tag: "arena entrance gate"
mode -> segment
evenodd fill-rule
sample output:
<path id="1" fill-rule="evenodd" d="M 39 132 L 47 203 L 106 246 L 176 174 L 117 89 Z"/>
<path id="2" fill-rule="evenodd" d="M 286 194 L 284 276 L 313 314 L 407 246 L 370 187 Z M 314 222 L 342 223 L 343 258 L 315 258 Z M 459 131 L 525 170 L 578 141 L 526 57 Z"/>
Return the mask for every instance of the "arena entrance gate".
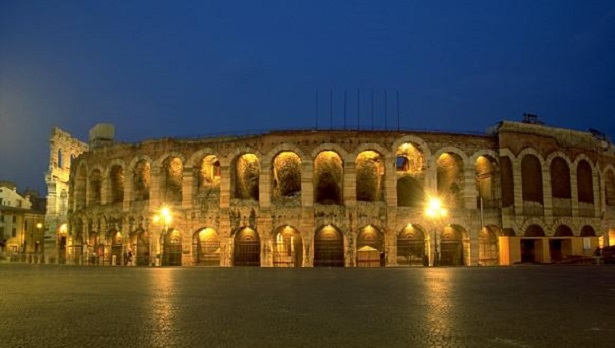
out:
<path id="1" fill-rule="evenodd" d="M 300 233 L 292 227 L 287 226 L 276 229 L 274 247 L 273 263 L 274 267 L 301 267 L 303 259 L 303 245 Z"/>
<path id="2" fill-rule="evenodd" d="M 260 239 L 258 234 L 255 230 L 246 227 L 237 232 L 234 241 L 234 266 L 260 266 Z"/>
<path id="3" fill-rule="evenodd" d="M 344 245 L 342 233 L 333 226 L 325 226 L 317 232 L 314 238 L 314 267 L 344 267 Z"/>
<path id="4" fill-rule="evenodd" d="M 220 266 L 220 241 L 218 235 L 214 229 L 210 228 L 205 228 L 195 233 L 193 237 L 193 264 L 196 266 Z"/>
<path id="5" fill-rule="evenodd" d="M 111 253 L 110 257 L 111 257 L 110 265 L 123 265 L 123 257 L 122 253 L 123 249 L 123 238 L 120 231 L 115 231 L 112 235 Z M 115 259 L 115 264 L 113 263 Z"/>
<path id="6" fill-rule="evenodd" d="M 463 265 L 463 252 L 462 233 L 453 227 L 447 226 L 444 230 L 442 234 L 440 245 L 440 256 L 439 265 L 446 266 L 459 266 Z"/>
<path id="7" fill-rule="evenodd" d="M 428 266 L 428 260 L 425 253 L 425 233 L 420 227 L 413 225 L 409 225 L 397 236 L 397 264 L 400 266 Z"/>
<path id="8" fill-rule="evenodd" d="M 181 235 L 179 231 L 175 229 L 171 231 L 166 233 L 164 237 L 163 253 L 162 258 L 162 266 L 182 266 L 182 252 Z"/>
<path id="9" fill-rule="evenodd" d="M 357 237 L 357 255 L 356 257 L 357 267 L 380 267 L 385 266 L 384 241 L 383 235 L 379 230 L 372 226 L 368 225 L 360 231 Z"/>

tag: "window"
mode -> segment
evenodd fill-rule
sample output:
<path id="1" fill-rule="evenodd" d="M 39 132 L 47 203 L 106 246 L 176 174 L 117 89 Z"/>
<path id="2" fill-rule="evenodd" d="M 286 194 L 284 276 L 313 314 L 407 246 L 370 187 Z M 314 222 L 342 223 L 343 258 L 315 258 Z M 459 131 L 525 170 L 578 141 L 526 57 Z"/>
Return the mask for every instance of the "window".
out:
<path id="1" fill-rule="evenodd" d="M 13 223 L 16 223 L 17 221 L 17 216 L 15 215 L 13 215 Z"/>
<path id="2" fill-rule="evenodd" d="M 14 226 L 12 229 L 12 236 L 13 238 L 17 236 L 16 229 Z"/>

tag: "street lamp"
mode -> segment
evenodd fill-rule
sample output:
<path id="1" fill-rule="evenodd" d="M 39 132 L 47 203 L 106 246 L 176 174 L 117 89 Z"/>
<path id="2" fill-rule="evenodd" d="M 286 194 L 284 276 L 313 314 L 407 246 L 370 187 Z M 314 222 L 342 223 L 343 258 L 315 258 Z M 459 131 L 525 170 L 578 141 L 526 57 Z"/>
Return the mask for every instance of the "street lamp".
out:
<path id="1" fill-rule="evenodd" d="M 434 251 L 432 259 L 432 266 L 438 266 L 440 261 L 439 248 L 439 241 L 437 237 L 437 224 L 439 220 L 447 215 L 447 209 L 443 208 L 440 199 L 432 197 L 433 198 L 429 198 L 425 212 L 426 216 L 431 219 L 434 223 L 433 234 L 433 239 Z"/>
<path id="2" fill-rule="evenodd" d="M 36 259 L 36 263 L 38 263 L 40 262 L 39 257 L 39 250 L 40 244 L 39 240 L 41 239 L 41 231 L 43 227 L 43 224 L 40 222 L 39 221 L 36 225 L 37 231 L 37 235 L 36 237 L 37 241 L 34 241 L 33 239 L 34 251 L 34 258 Z"/>
<path id="3" fill-rule="evenodd" d="M 172 216 L 171 212 L 169 208 L 165 206 L 161 208 L 158 214 L 154 215 L 153 220 L 154 223 L 163 225 L 163 229 L 160 237 L 158 240 L 158 246 L 157 261 L 160 263 L 157 265 L 162 265 L 162 257 L 163 252 L 162 247 L 164 242 L 164 238 L 167 232 L 168 232 L 168 228 L 172 221 Z"/>

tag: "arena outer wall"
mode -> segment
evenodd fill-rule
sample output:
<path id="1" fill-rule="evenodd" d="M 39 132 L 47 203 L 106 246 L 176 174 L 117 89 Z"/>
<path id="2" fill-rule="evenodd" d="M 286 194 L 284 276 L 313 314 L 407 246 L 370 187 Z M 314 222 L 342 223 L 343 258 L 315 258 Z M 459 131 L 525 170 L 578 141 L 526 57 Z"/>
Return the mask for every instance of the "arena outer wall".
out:
<path id="1" fill-rule="evenodd" d="M 509 265 L 522 262 L 553 263 L 593 254 L 595 248 L 615 241 L 615 151 L 610 141 L 599 134 L 551 127 L 534 123 L 502 121 L 482 135 L 437 132 L 341 130 L 273 131 L 255 135 L 185 139 L 173 138 L 155 139 L 134 143 L 117 143 L 109 135 L 110 124 L 102 132 L 90 131 L 90 143 L 85 147 L 61 130 L 52 131 L 48 186 L 66 187 L 61 193 L 55 188 L 48 198 L 56 208 L 52 210 L 57 254 L 48 256 L 48 262 L 101 265 L 173 266 L 354 267 L 446 265 L 450 266 Z M 439 198 L 444 209 L 435 212 L 425 210 L 429 198 Z M 75 157 L 58 166 L 58 156 Z M 70 171 L 70 177 L 53 175 Z"/>

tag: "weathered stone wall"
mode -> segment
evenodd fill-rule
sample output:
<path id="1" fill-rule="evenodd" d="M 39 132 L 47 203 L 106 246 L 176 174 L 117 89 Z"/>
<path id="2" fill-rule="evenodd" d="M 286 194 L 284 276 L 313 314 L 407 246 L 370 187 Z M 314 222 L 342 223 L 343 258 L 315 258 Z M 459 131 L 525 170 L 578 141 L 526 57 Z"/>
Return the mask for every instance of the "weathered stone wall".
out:
<path id="1" fill-rule="evenodd" d="M 77 157 L 70 178 L 75 188 L 70 198 L 70 219 L 74 229 L 81 229 L 81 244 L 94 234 L 99 236 L 97 243 L 108 249 L 110 242 L 107 231 L 116 229 L 127 235 L 125 249 L 134 248 L 137 231 L 146 231 L 150 237 L 149 256 L 152 260 L 162 251 L 161 234 L 169 227 L 181 234 L 181 256 L 183 265 L 194 265 L 198 233 L 205 228 L 216 232 L 220 243 L 220 265 L 233 266 L 239 236 L 248 236 L 254 233 L 238 233 L 247 228 L 254 230 L 260 239 L 260 265 L 271 266 L 276 262 L 277 243 L 276 234 L 286 225 L 302 237 L 302 266 L 313 266 L 315 237 L 322 228 L 333 226 L 344 238 L 344 264 L 352 267 L 357 259 L 357 239 L 366 227 L 378 230 L 370 235 L 382 237 L 382 252 L 386 265 L 396 265 L 398 239 L 409 226 L 414 226 L 425 238 L 425 251 L 431 261 L 438 252 L 438 244 L 443 235 L 462 246 L 459 256 L 463 265 L 478 265 L 484 242 L 480 242 L 482 226 L 490 226 L 486 241 L 498 240 L 494 236 L 513 233 L 522 237 L 531 226 L 539 226 L 546 236 L 552 236 L 560 225 L 568 226 L 577 237 L 584 226 L 590 226 L 598 237 L 614 226 L 605 202 L 605 194 L 613 191 L 614 180 L 605 180 L 614 170 L 614 152 L 605 151 L 589 133 L 568 131 L 542 126 L 503 122 L 496 134 L 487 136 L 446 133 L 384 131 L 297 131 L 273 132 L 255 136 L 191 139 L 153 139 L 131 144 L 117 144 L 96 148 Z M 553 201 L 549 167 L 555 158 L 563 158 L 569 169 L 571 185 L 570 215 L 554 215 L 554 206 L 565 206 L 568 202 Z M 540 185 L 542 202 L 523 201 L 522 164 L 525 155 L 536 156 L 542 176 L 526 179 L 525 185 Z M 419 197 L 434 196 L 447 197 L 448 216 L 432 221 L 424 213 L 424 206 L 402 196 L 415 194 Z M 577 164 L 581 159 L 587 161 L 591 170 L 592 183 L 583 182 L 583 190 L 592 189 L 594 202 L 578 202 Z M 173 213 L 172 226 L 161 226 L 153 218 L 165 204 Z M 82 206 L 77 202 L 92 202 L 82 195 L 93 195 L 92 190 L 100 190 L 101 203 Z M 508 196 L 502 192 L 502 184 L 509 185 L 511 205 L 503 208 L 497 200 Z M 100 189 L 91 183 L 96 167 L 102 174 Z M 400 189 L 405 176 L 413 179 L 406 189 Z M 506 158 L 511 165 L 500 166 L 500 158 Z M 454 229 L 444 234 L 446 225 Z"/>

